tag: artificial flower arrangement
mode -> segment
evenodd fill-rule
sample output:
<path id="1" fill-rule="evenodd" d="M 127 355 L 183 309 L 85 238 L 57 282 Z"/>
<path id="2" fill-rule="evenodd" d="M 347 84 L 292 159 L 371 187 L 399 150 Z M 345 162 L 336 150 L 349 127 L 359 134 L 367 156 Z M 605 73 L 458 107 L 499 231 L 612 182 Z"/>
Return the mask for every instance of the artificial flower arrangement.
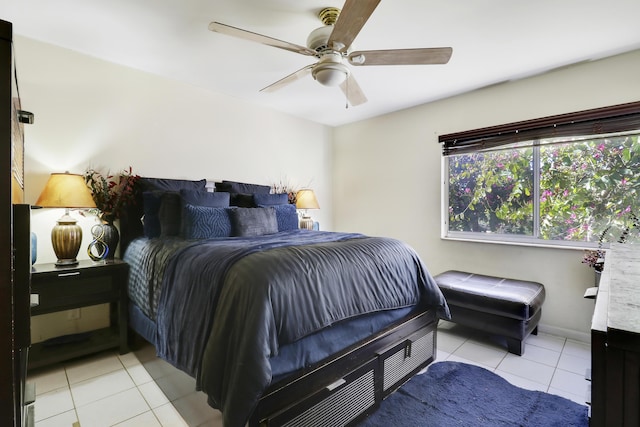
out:
<path id="1" fill-rule="evenodd" d="M 99 212 L 99 216 L 108 223 L 111 223 L 118 218 L 122 208 L 134 202 L 134 185 L 141 178 L 132 172 L 132 168 L 130 167 L 115 174 L 104 174 L 90 167 L 85 173 L 84 176 L 87 186 L 91 189 L 93 198 Z"/>

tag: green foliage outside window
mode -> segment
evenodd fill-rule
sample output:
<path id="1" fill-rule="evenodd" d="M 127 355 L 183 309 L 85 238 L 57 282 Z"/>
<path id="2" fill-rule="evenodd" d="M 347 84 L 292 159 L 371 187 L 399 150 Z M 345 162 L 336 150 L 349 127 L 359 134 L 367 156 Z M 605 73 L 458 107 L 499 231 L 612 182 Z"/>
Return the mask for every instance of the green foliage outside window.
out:
<path id="1" fill-rule="evenodd" d="M 549 241 L 569 241 L 598 242 L 604 231 L 606 241 L 616 241 L 629 225 L 633 213 L 640 212 L 640 146 L 637 134 L 577 141 L 559 142 L 541 141 L 540 145 L 452 156 L 448 157 L 449 165 L 449 231 L 473 232 L 477 233 L 526 236 Z M 535 173 L 539 178 L 539 188 L 535 188 Z"/>

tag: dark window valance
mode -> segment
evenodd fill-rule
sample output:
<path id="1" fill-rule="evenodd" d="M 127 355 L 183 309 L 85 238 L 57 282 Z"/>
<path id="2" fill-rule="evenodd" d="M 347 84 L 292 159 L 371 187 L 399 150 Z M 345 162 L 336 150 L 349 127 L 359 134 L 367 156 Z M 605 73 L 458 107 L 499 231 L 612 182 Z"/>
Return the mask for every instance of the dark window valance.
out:
<path id="1" fill-rule="evenodd" d="M 597 135 L 634 130 L 640 130 L 640 102 L 629 103 L 553 116 L 472 130 L 443 135 L 439 136 L 439 142 L 443 144 L 443 155 L 460 154 L 489 149 L 517 142 L 566 136 Z"/>

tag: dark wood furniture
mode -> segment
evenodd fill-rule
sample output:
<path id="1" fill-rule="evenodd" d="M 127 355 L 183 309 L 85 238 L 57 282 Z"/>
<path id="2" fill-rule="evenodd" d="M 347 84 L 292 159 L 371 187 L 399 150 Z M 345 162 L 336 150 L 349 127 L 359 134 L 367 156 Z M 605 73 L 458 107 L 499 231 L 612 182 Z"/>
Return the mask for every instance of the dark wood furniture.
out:
<path id="1" fill-rule="evenodd" d="M 29 367 L 34 368 L 113 348 L 119 348 L 121 354 L 128 352 L 127 335 L 128 324 L 127 309 L 128 302 L 126 288 L 128 272 L 128 264 L 120 260 L 95 262 L 83 259 L 77 266 L 57 267 L 54 263 L 34 265 L 32 273 L 32 293 L 39 295 L 39 304 L 31 310 L 32 316 L 106 303 L 110 303 L 110 327 L 34 344 L 30 350 Z"/>
<path id="2" fill-rule="evenodd" d="M 249 422 L 251 427 L 266 426 L 293 426 L 355 425 L 378 408 L 380 402 L 423 368 L 436 359 L 436 331 L 438 320 L 433 309 L 416 315 L 367 339 L 312 367 L 271 385 L 261 398 Z"/>
<path id="3" fill-rule="evenodd" d="M 592 348 L 591 389 L 591 426 L 640 426 L 640 249 L 631 245 L 613 244 L 606 256 L 605 266 L 598 290 L 591 329 Z"/>
<path id="4" fill-rule="evenodd" d="M 24 186 L 23 153 L 24 144 L 23 127 L 18 117 L 20 101 L 17 87 L 13 53 L 12 34 L 12 24 L 0 19 L 0 168 L 3 173 L 0 183 L 2 187 L 0 194 L 0 425 L 16 427 L 34 425 L 33 406 L 27 392 L 26 377 L 26 366 L 30 340 L 29 295 L 30 253 L 30 207 L 24 204 Z"/>
<path id="5" fill-rule="evenodd" d="M 537 335 L 537 328 L 541 315 L 542 306 L 545 299 L 545 289 L 542 284 L 535 282 L 482 275 L 461 271 L 449 270 L 434 277 L 448 304 L 451 314 L 451 321 L 489 333 L 506 337 L 509 352 L 519 356 L 524 353 L 524 341 L 531 334 Z"/>

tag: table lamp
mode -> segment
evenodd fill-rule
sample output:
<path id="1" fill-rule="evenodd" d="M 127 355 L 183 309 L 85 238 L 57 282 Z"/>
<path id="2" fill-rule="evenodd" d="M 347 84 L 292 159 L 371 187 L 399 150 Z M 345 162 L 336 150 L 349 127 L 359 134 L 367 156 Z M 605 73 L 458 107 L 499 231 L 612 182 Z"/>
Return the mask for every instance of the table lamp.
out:
<path id="1" fill-rule="evenodd" d="M 303 189 L 298 191 L 296 195 L 296 208 L 304 210 L 302 218 L 300 221 L 299 226 L 302 229 L 313 229 L 314 220 L 308 215 L 307 210 L 310 209 L 318 209 L 320 208 L 316 197 L 313 190 L 309 189 Z"/>
<path id="2" fill-rule="evenodd" d="M 76 258 L 82 242 L 82 230 L 75 219 L 69 215 L 69 208 L 95 208 L 96 206 L 91 193 L 82 175 L 66 173 L 52 173 L 35 205 L 46 208 L 66 208 L 65 213 L 53 228 L 51 234 L 53 249 L 58 259 L 55 265 L 62 266 L 74 265 L 78 263 Z"/>

